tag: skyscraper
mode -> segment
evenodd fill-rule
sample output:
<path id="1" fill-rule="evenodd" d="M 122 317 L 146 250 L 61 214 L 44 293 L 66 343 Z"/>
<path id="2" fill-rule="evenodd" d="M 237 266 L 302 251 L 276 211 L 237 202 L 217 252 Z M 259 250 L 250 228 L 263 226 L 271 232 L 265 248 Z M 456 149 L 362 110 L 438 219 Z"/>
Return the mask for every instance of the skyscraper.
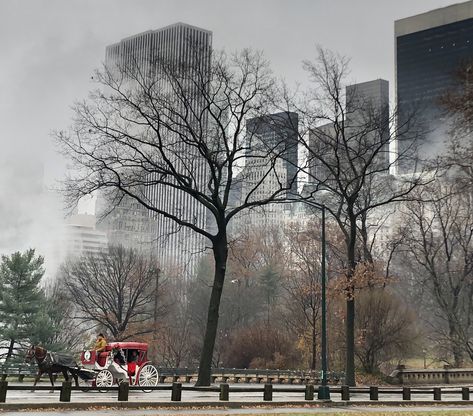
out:
<path id="1" fill-rule="evenodd" d="M 248 139 L 245 165 L 237 183 L 241 183 L 240 199 L 263 200 L 270 197 L 274 192 L 282 187 L 287 188 L 287 193 L 297 194 L 298 183 L 297 178 L 298 154 L 297 150 L 298 144 L 298 114 L 293 112 L 282 112 L 249 119 L 246 123 L 246 127 Z M 290 207 L 284 204 L 270 204 L 261 207 L 257 207 L 239 215 L 238 219 L 235 223 L 233 232 L 237 232 L 243 229 L 256 226 L 260 227 L 280 225 L 283 219 L 284 213 Z M 275 153 L 281 157 L 274 158 Z"/>
<path id="2" fill-rule="evenodd" d="M 309 133 L 309 145 L 311 149 L 312 160 L 309 160 L 309 177 L 312 182 L 323 182 L 333 180 L 333 171 L 346 164 L 348 168 L 350 161 L 346 156 L 344 146 L 353 150 L 349 158 L 353 161 L 359 158 L 358 151 L 363 150 L 368 157 L 374 154 L 375 158 L 370 167 L 380 171 L 389 171 L 389 85 L 388 81 L 381 79 L 374 80 L 350 85 L 346 87 L 345 95 L 346 99 L 345 108 L 344 130 L 345 139 L 351 143 L 344 145 L 341 137 L 341 133 L 336 131 L 340 127 L 330 123 L 318 126 Z M 326 165 L 316 158 L 317 153 L 325 159 Z M 356 149 L 361 145 L 364 149 Z"/>
<path id="3" fill-rule="evenodd" d="M 248 136 L 252 137 L 252 143 L 249 144 L 248 154 L 254 153 L 258 148 L 262 146 L 265 153 L 275 150 L 282 152 L 283 158 L 282 158 L 285 174 L 286 185 L 292 192 L 297 193 L 297 177 L 298 155 L 297 149 L 298 141 L 298 114 L 293 112 L 282 112 L 249 119 L 246 124 Z M 252 160 L 248 158 L 247 163 L 251 166 Z M 262 163 L 258 160 L 257 163 Z"/>
<path id="4" fill-rule="evenodd" d="M 422 155 L 434 156 L 442 152 L 444 148 L 444 135 L 439 131 L 446 122 L 441 116 L 442 112 L 438 102 L 439 97 L 453 86 L 455 73 L 461 65 L 473 60 L 473 1 L 468 1 L 395 21 L 396 92 L 399 115 L 399 125 L 403 125 L 413 112 L 422 125 L 423 129 L 428 132 L 425 136 L 426 141 L 422 148 Z M 411 140 L 397 140 L 398 152 L 402 154 L 407 151 L 412 144 Z M 400 167 L 402 173 L 413 169 L 413 165 Z"/>
<path id="5" fill-rule="evenodd" d="M 389 121 L 390 117 L 389 110 L 389 81 L 381 79 L 374 80 L 350 85 L 346 87 L 346 113 L 347 125 L 350 129 L 357 130 L 367 129 L 372 131 L 366 132 L 367 138 L 371 139 L 374 149 L 378 144 L 382 147 L 377 151 L 376 158 L 377 169 L 388 171 L 389 167 Z"/>
<path id="6" fill-rule="evenodd" d="M 106 65 L 112 69 L 116 66 L 123 68 L 129 65 L 139 69 L 142 74 L 151 77 L 161 77 L 159 62 L 173 62 L 184 66 L 193 64 L 198 60 L 205 69 L 209 66 L 210 52 L 213 32 L 183 23 L 177 23 L 157 30 L 144 32 L 124 39 L 106 48 Z M 180 269 L 184 276 L 188 276 L 194 272 L 200 254 L 205 249 L 205 242 L 202 236 L 187 228 L 178 226 L 175 222 L 159 215 L 156 218 L 156 238 L 159 256 L 164 267 L 176 267 Z M 146 197 L 152 205 L 161 210 L 175 215 L 202 228 L 206 228 L 206 217 L 204 207 L 188 194 L 168 186 L 156 185 L 146 191 Z M 206 178 L 205 164 L 194 158 L 192 167 L 197 181 L 204 183 Z M 183 79 L 183 83 L 192 83 L 189 79 Z M 164 92 L 168 89 L 168 85 L 162 85 Z M 198 96 L 190 98 L 200 100 Z M 176 166 L 179 170 L 179 159 Z M 184 168 L 190 169 L 188 165 Z"/>

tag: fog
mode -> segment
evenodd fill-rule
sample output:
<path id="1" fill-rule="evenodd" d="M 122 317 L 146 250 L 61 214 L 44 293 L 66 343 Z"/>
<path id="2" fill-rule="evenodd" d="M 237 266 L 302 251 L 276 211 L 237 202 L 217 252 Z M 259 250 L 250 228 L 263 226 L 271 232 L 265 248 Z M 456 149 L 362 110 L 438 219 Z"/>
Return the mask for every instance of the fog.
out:
<path id="1" fill-rule="evenodd" d="M 74 100 L 83 98 L 93 86 L 89 75 L 102 63 L 106 46 L 130 35 L 181 21 L 212 30 L 214 47 L 230 50 L 251 47 L 264 50 L 276 73 L 293 84 L 304 79 L 301 60 L 314 58 L 316 43 L 351 57 L 351 82 L 360 82 L 378 78 L 388 79 L 393 90 L 394 59 L 393 20 L 453 3 L 445 0 L 430 0 L 387 2 L 368 0 L 357 1 L 301 0 L 290 2 L 283 0 L 236 1 L 216 0 L 185 0 L 173 1 L 151 0 L 1 0 L 0 5 L 0 50 L 1 54 L 0 79 L 0 134 L 1 142 L 0 165 L 0 254 L 9 254 L 14 251 L 33 247 L 46 256 L 49 275 L 54 273 L 54 265 L 61 261 L 53 247 L 61 240 L 64 215 L 61 197 L 52 191 L 64 175 L 66 164 L 55 151 L 50 131 L 67 128 L 71 118 L 70 107 Z M 80 209 L 91 212 L 93 204 L 86 203 Z"/>

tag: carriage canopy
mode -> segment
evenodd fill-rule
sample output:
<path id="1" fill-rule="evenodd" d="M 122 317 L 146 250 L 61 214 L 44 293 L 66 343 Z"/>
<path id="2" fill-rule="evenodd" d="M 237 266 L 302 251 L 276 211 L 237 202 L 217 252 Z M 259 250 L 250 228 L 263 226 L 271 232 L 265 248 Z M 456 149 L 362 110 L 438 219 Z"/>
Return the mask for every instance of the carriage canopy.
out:
<path id="1" fill-rule="evenodd" d="M 147 343 L 135 342 L 111 342 L 106 345 L 105 350 L 106 351 L 110 351 L 115 348 L 125 349 L 126 350 L 130 350 L 147 351 L 148 349 L 148 345 Z"/>

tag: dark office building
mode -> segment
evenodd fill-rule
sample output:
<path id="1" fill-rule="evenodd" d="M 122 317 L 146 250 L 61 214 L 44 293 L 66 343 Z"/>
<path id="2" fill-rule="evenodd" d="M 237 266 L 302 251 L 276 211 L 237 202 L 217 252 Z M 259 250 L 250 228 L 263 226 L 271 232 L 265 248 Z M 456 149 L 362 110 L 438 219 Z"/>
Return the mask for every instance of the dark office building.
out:
<path id="1" fill-rule="evenodd" d="M 283 112 L 260 117 L 249 119 L 246 124 L 249 140 L 247 153 L 250 154 L 260 151 L 266 154 L 274 150 L 278 152 L 283 157 L 285 166 L 287 186 L 293 193 L 297 193 L 297 178 L 298 154 L 297 150 L 298 146 L 298 114 L 291 112 Z"/>
<path id="2" fill-rule="evenodd" d="M 445 121 L 442 117 L 442 111 L 438 103 L 439 97 L 454 85 L 454 75 L 461 65 L 473 60 L 473 1 L 468 1 L 399 20 L 395 22 L 396 89 L 400 127 L 415 111 L 419 129 L 426 132 L 422 143 L 416 153 L 428 157 L 437 155 L 444 150 L 444 135 L 442 131 Z M 401 137 L 397 144 L 399 155 L 409 151 L 412 143 L 407 137 L 404 141 Z M 400 174 L 414 170 L 412 164 L 400 165 Z"/>
<path id="3" fill-rule="evenodd" d="M 361 161 L 359 143 L 361 137 L 365 151 L 364 158 L 374 156 L 369 168 L 378 172 L 388 172 L 390 160 L 389 137 L 389 82 L 380 78 L 375 80 L 350 85 L 346 87 L 346 103 L 344 125 L 345 138 L 349 141 L 348 145 L 353 151 L 350 156 L 351 160 Z M 328 123 L 317 127 L 310 132 L 309 139 L 310 154 L 322 156 L 325 161 L 335 169 L 345 166 L 349 169 L 350 161 L 345 155 L 344 146 L 339 144 L 341 140 L 339 131 L 337 136 L 337 132 L 333 123 Z M 324 182 L 334 180 L 333 174 L 316 156 L 309 160 L 309 180 L 313 182 Z"/>
<path id="4" fill-rule="evenodd" d="M 377 170 L 388 170 L 390 161 L 389 157 L 390 153 L 389 144 L 389 121 L 390 117 L 389 110 L 389 81 L 382 79 L 374 80 L 350 85 L 346 87 L 346 121 L 348 129 L 353 129 L 355 135 L 357 131 L 369 130 L 365 135 L 367 140 L 369 139 L 372 147 L 370 152 L 376 152 L 375 161 Z M 380 145 L 381 149 L 375 151 Z"/>

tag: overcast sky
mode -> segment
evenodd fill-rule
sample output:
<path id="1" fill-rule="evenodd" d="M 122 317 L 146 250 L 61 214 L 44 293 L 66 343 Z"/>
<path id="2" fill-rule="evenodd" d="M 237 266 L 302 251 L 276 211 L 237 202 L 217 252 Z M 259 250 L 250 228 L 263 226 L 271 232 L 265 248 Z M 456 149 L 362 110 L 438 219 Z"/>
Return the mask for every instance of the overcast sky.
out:
<path id="1" fill-rule="evenodd" d="M 29 156 L 51 161 L 52 146 L 48 135 L 51 130 L 67 127 L 70 117 L 69 107 L 73 101 L 86 95 L 91 86 L 89 79 L 92 71 L 103 62 L 105 46 L 130 35 L 181 21 L 211 30 L 215 47 L 230 50 L 251 47 L 264 50 L 276 73 L 291 81 L 304 79 L 300 61 L 313 58 L 316 43 L 350 57 L 353 81 L 361 82 L 381 77 L 393 82 L 393 30 L 394 20 L 454 3 L 447 0 L 356 0 L 234 0 L 176 0 L 172 1 L 154 0 L 0 0 L 0 117 L 2 153 L 20 161 Z M 45 166 L 47 180 L 58 171 L 56 166 Z"/>
<path id="2" fill-rule="evenodd" d="M 275 73 L 291 82 L 304 79 L 300 61 L 314 58 L 316 43 L 351 58 L 351 80 L 360 82 L 383 77 L 393 83 L 394 65 L 394 20 L 455 3 L 447 0 L 309 0 L 14 0 L 0 0 L 0 193 L 0 225 L 18 221 L 15 197 L 27 199 L 21 204 L 34 212 L 39 201 L 18 194 L 16 180 L 20 175 L 22 184 L 30 182 L 28 175 L 38 176 L 35 167 L 44 164 L 45 177 L 48 183 L 63 172 L 63 165 L 55 154 L 50 135 L 51 130 L 66 128 L 70 122 L 70 106 L 74 100 L 85 97 L 91 87 L 90 74 L 103 62 L 106 45 L 116 42 L 125 37 L 151 29 L 156 29 L 179 21 L 195 25 L 213 31 L 213 47 L 232 50 L 250 47 L 263 50 L 273 66 Z M 4 246 L 0 238 L 0 253 Z"/>

